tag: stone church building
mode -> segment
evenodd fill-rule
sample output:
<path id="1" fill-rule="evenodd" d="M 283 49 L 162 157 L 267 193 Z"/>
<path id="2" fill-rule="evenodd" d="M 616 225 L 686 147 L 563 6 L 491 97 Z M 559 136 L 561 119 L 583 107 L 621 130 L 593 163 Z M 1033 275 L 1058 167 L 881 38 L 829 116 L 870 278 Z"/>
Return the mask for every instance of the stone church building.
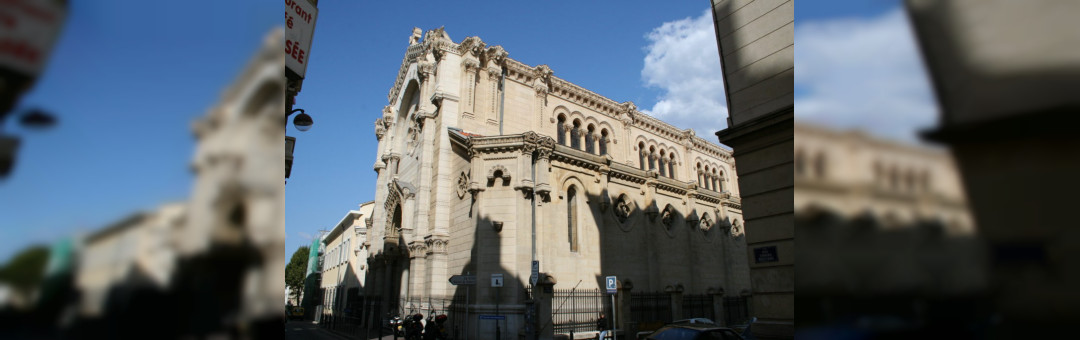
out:
<path id="1" fill-rule="evenodd" d="M 515 338 L 538 332 L 541 338 L 597 330 L 596 319 L 603 312 L 623 332 L 634 332 L 673 319 L 708 316 L 723 323 L 726 298 L 740 297 L 745 315 L 750 283 L 740 201 L 731 151 L 638 111 L 632 102 L 619 103 L 554 76 L 547 65 L 529 66 L 512 59 L 501 46 L 489 46 L 476 36 L 454 43 L 442 28 L 422 33 L 416 28 L 381 117 L 374 122 L 379 154 L 373 168 L 378 174 L 374 211 L 356 240 L 361 279 L 366 322 L 380 322 L 388 316 L 420 312 L 451 315 L 452 332 L 463 338 Z M 606 276 L 617 276 L 618 292 L 614 299 L 604 294 Z M 475 285 L 449 283 L 452 275 L 474 275 Z M 584 296 L 597 306 L 585 308 L 578 301 Z M 611 301 L 617 306 L 612 318 Z"/>

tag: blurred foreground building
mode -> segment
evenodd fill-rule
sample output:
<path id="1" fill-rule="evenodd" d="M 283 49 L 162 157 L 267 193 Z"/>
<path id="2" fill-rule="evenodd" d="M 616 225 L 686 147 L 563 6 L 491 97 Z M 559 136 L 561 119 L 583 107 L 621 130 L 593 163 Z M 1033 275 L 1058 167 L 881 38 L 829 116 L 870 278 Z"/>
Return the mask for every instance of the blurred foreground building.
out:
<path id="1" fill-rule="evenodd" d="M 283 30 L 277 29 L 266 37 L 260 50 L 204 117 L 194 124 L 197 146 L 192 166 L 195 176 L 191 197 L 183 202 L 164 205 L 155 211 L 135 214 L 84 238 L 75 275 L 75 289 L 79 294 L 77 319 L 68 326 L 72 338 L 123 338 L 147 336 L 162 338 L 215 335 L 261 338 L 280 335 L 285 312 L 281 303 L 285 263 L 283 214 L 284 194 L 280 180 L 285 171 L 280 139 L 284 132 L 284 121 Z"/>
<path id="2" fill-rule="evenodd" d="M 905 2 L 941 108 L 940 125 L 925 137 L 948 145 L 957 161 L 982 238 L 987 242 L 995 306 L 1001 313 L 1001 323 L 994 331 L 996 338 L 1051 337 L 1071 331 L 1080 317 L 1080 231 L 1076 226 L 1074 194 L 1080 190 L 1080 159 L 1075 156 L 1080 148 L 1080 136 L 1076 132 L 1074 118 L 1080 110 L 1080 37 L 1075 20 L 1080 3 L 1072 1 L 910 1 Z"/>
<path id="3" fill-rule="evenodd" d="M 874 323 L 890 323 L 904 327 L 970 327 L 989 318 L 985 297 L 988 280 L 983 245 L 971 218 L 957 170 L 946 151 L 881 140 L 857 131 L 839 131 L 796 122 L 795 127 L 795 190 L 794 194 L 796 225 L 800 234 L 796 313 L 804 330 L 838 324 L 868 332 L 880 331 Z"/>
<path id="4" fill-rule="evenodd" d="M 414 31 L 387 104 L 375 125 L 379 156 L 374 165 L 378 178 L 370 224 L 344 220 L 345 228 L 363 224 L 359 234 L 333 234 L 326 245 L 346 244 L 345 257 L 358 253 L 359 268 L 334 256 L 326 262 L 328 270 L 358 270 L 363 288 L 361 319 L 370 324 L 384 322 L 389 316 L 416 313 L 450 314 L 454 337 L 480 339 L 531 337 L 549 339 L 559 334 L 597 332 L 596 320 L 603 312 L 624 335 L 682 318 L 706 317 L 725 323 L 744 323 L 749 314 L 750 285 L 740 199 L 730 151 L 638 111 L 632 102 L 618 103 L 554 76 L 546 65 L 528 66 L 507 57 L 507 51 L 470 36 L 456 44 L 441 28 L 425 33 Z M 607 276 L 617 276 L 616 315 L 604 290 Z M 345 290 L 323 304 L 337 304 L 352 297 Z M 454 275 L 464 276 L 460 282 L 456 286 L 447 281 Z"/>
<path id="5" fill-rule="evenodd" d="M 743 199 L 748 247 L 753 255 L 750 264 L 754 298 L 753 310 L 760 321 L 754 325 L 754 332 L 761 338 L 791 339 L 794 335 L 796 246 L 793 216 L 793 164 L 794 22 L 794 0 L 710 0 L 712 10 L 719 55 L 723 71 L 725 95 L 728 109 L 727 128 L 716 133 L 720 142 L 732 146 L 734 159 L 739 163 L 738 176 Z"/>

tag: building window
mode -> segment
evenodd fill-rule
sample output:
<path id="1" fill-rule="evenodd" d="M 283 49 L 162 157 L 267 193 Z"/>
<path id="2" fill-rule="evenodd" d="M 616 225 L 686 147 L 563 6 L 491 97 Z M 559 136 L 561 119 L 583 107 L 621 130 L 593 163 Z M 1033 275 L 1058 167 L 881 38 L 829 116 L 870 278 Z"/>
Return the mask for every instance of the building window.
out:
<path id="1" fill-rule="evenodd" d="M 805 176 L 805 165 L 804 152 L 801 150 L 796 151 L 794 162 L 795 164 L 795 174 L 798 176 Z"/>
<path id="2" fill-rule="evenodd" d="M 674 167 L 675 163 L 674 154 L 672 153 L 673 154 L 669 154 L 668 169 L 668 176 L 673 179 L 675 179 L 675 174 Z"/>
<path id="3" fill-rule="evenodd" d="M 650 147 L 648 158 L 649 160 L 649 165 L 648 169 L 652 171 L 656 171 L 656 156 L 655 147 Z"/>
<path id="4" fill-rule="evenodd" d="M 826 161 L 824 153 L 819 153 L 815 160 L 815 167 L 816 175 L 820 178 L 824 178 L 826 175 L 826 166 L 825 161 Z"/>
<path id="5" fill-rule="evenodd" d="M 594 145 L 595 141 L 594 135 L 595 131 L 594 130 L 594 126 L 590 124 L 587 129 L 585 137 L 586 143 L 586 152 L 591 154 L 595 153 L 595 149 Z"/>
<path id="6" fill-rule="evenodd" d="M 640 169 L 642 170 L 646 170 L 646 152 L 643 143 L 639 143 L 639 159 Z"/>
<path id="7" fill-rule="evenodd" d="M 666 171 L 666 157 L 665 159 L 666 152 L 663 150 L 660 151 L 660 156 L 658 160 L 659 166 L 658 172 L 660 176 L 667 176 Z"/>
<path id="8" fill-rule="evenodd" d="M 717 182 L 718 184 L 718 191 L 723 192 L 724 190 L 724 183 L 725 177 L 723 172 L 722 169 L 719 173 Z"/>
<path id="9" fill-rule="evenodd" d="M 559 145 L 566 145 L 566 121 L 565 116 L 559 115 L 558 119 L 557 128 L 557 140 Z"/>
<path id="10" fill-rule="evenodd" d="M 697 163 L 696 168 L 697 183 L 699 187 L 702 187 L 703 183 L 702 178 L 702 167 L 700 163 Z"/>
<path id="11" fill-rule="evenodd" d="M 572 185 L 567 192 L 567 202 L 568 234 L 568 241 L 571 252 L 578 252 L 577 231 L 577 207 L 576 188 Z"/>
<path id="12" fill-rule="evenodd" d="M 601 132 L 601 136 L 599 146 L 599 154 L 603 156 L 603 155 L 607 155 L 607 149 L 606 145 L 608 141 L 608 133 L 606 129 L 602 129 Z"/>
<path id="13" fill-rule="evenodd" d="M 573 126 L 571 130 L 571 147 L 577 150 L 581 150 L 581 130 L 580 121 L 576 120 L 573 122 Z"/>
<path id="14" fill-rule="evenodd" d="M 719 191 L 718 188 L 718 180 L 717 171 L 714 167 L 711 177 L 712 183 L 712 189 L 715 191 Z"/>

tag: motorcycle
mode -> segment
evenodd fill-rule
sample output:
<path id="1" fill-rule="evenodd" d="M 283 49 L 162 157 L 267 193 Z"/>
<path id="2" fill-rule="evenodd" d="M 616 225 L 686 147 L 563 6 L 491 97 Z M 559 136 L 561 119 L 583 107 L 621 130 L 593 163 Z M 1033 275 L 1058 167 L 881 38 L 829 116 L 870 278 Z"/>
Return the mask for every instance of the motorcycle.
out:
<path id="1" fill-rule="evenodd" d="M 405 332 L 402 320 L 400 316 L 395 316 L 389 321 L 392 331 L 398 336 L 404 336 Z"/>

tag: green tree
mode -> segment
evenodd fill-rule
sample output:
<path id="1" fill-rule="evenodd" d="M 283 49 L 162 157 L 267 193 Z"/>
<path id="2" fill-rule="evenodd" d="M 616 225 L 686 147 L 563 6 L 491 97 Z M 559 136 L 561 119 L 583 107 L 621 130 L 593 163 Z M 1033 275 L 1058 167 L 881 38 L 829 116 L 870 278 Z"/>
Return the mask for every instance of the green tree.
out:
<path id="1" fill-rule="evenodd" d="M 6 282 L 16 289 L 22 294 L 29 294 L 41 284 L 47 262 L 49 258 L 49 248 L 42 245 L 37 245 L 27 248 L 16 255 L 2 268 L 0 268 L 0 282 Z"/>
<path id="2" fill-rule="evenodd" d="M 304 288 L 307 269 L 308 258 L 310 250 L 309 246 L 301 246 L 293 254 L 290 261 L 287 265 L 285 271 L 285 278 L 287 287 L 291 290 L 292 295 L 298 300 Z"/>

